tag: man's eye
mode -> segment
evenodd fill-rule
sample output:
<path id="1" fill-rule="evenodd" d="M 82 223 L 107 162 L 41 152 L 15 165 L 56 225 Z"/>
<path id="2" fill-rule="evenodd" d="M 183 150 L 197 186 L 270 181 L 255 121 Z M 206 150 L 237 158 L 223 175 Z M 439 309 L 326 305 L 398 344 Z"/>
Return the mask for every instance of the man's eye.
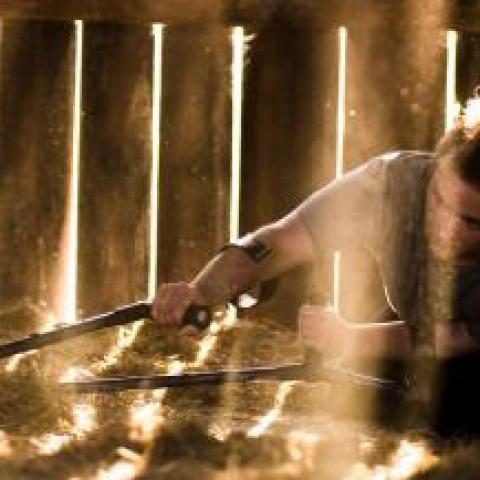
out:
<path id="1" fill-rule="evenodd" d="M 480 230 L 480 221 L 476 219 L 468 218 L 468 217 L 464 219 L 466 224 L 467 224 L 467 227 L 472 230 Z"/>

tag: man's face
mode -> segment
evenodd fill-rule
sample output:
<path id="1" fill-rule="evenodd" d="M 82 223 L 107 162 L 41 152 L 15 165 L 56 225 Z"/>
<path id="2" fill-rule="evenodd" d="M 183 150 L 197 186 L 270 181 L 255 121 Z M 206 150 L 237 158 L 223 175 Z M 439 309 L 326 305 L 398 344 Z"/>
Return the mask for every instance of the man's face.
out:
<path id="1" fill-rule="evenodd" d="M 436 258 L 444 260 L 452 260 L 462 263 L 468 262 L 474 256 L 480 253 L 480 190 L 460 179 L 448 165 L 441 165 L 435 172 L 428 187 L 426 210 L 426 227 L 427 241 L 431 252 Z"/>

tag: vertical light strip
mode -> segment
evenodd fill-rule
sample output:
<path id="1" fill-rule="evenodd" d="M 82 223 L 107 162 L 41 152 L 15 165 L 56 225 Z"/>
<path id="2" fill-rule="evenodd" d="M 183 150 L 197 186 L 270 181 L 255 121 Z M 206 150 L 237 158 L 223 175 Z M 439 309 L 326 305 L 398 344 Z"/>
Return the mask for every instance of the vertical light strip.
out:
<path id="1" fill-rule="evenodd" d="M 335 178 L 339 178 L 343 175 L 344 163 L 344 148 L 345 126 L 345 114 L 346 92 L 346 67 L 347 45 L 347 29 L 343 26 L 338 29 L 338 86 L 337 109 L 337 123 L 336 146 L 336 161 Z"/>
<path id="2" fill-rule="evenodd" d="M 66 286 L 64 294 L 63 316 L 63 320 L 67 322 L 74 321 L 76 317 L 77 299 L 78 242 L 79 200 L 80 163 L 81 145 L 81 121 L 82 99 L 83 55 L 84 24 L 82 20 L 74 20 L 75 34 L 74 86 L 73 103 L 72 144 L 71 174 L 69 194 L 68 231 L 67 235 L 66 270 Z"/>
<path id="3" fill-rule="evenodd" d="M 447 37 L 446 42 L 447 43 L 446 74 L 445 108 L 445 131 L 449 130 L 453 127 L 456 115 L 457 115 L 456 89 L 456 70 L 457 56 L 458 34 L 456 31 L 450 30 L 446 33 Z"/>
<path id="4" fill-rule="evenodd" d="M 232 27 L 232 59 L 231 76 L 232 116 L 231 121 L 232 125 L 231 150 L 231 170 L 230 193 L 230 209 L 229 242 L 234 242 L 239 238 L 240 232 L 240 204 L 241 182 L 241 155 L 242 115 L 243 93 L 243 75 L 244 53 L 245 40 L 244 27 Z M 225 319 L 225 325 L 231 326 L 237 321 L 237 314 L 235 306 L 229 305 Z"/>
<path id="5" fill-rule="evenodd" d="M 241 166 L 241 133 L 243 90 L 243 72 L 244 50 L 245 39 L 243 27 L 233 27 L 232 32 L 232 127 L 231 150 L 231 177 L 230 200 L 230 224 L 229 239 L 231 243 L 239 238 L 240 198 Z"/>
<path id="6" fill-rule="evenodd" d="M 343 175 L 344 165 L 344 149 L 345 127 L 346 80 L 347 44 L 347 29 L 343 26 L 338 29 L 338 86 L 337 109 L 336 155 L 335 170 L 335 178 L 338 179 Z M 334 253 L 333 276 L 333 308 L 335 312 L 339 312 L 340 296 L 340 279 L 341 255 L 338 251 Z"/>
<path id="7" fill-rule="evenodd" d="M 155 295 L 157 283 L 158 247 L 158 236 L 159 228 L 158 224 L 159 206 L 160 155 L 161 104 L 162 86 L 162 62 L 163 36 L 164 26 L 161 24 L 153 24 L 152 28 L 153 42 L 153 73 L 152 112 L 151 132 L 152 144 L 151 184 L 150 187 L 150 227 L 149 250 L 148 293 L 148 297 L 151 301 Z"/>

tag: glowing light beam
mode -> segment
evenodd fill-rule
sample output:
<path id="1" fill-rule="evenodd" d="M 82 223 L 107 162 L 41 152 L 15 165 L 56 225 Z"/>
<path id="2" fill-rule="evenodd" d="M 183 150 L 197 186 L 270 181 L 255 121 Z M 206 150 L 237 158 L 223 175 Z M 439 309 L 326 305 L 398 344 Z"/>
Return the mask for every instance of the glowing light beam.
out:
<path id="1" fill-rule="evenodd" d="M 456 100 L 456 72 L 457 56 L 458 34 L 456 31 L 450 30 L 446 34 L 446 46 L 447 50 L 446 67 L 446 80 L 445 103 L 445 131 L 450 130 L 454 125 L 455 119 L 458 113 L 458 104 Z"/>
<path id="2" fill-rule="evenodd" d="M 231 162 L 230 201 L 230 216 L 229 241 L 234 242 L 239 238 L 240 232 L 240 205 L 241 183 L 241 152 L 242 122 L 243 88 L 244 59 L 245 51 L 245 37 L 244 28 L 238 26 L 232 28 L 232 55 L 231 78 L 232 111 Z M 234 306 L 228 304 L 225 320 L 226 325 L 232 326 L 237 321 L 237 312 Z"/>
<path id="3" fill-rule="evenodd" d="M 151 177 L 150 194 L 150 226 L 148 288 L 148 298 L 152 300 L 155 296 L 157 281 L 158 247 L 157 249 L 158 234 L 159 191 L 160 171 L 160 138 L 161 116 L 162 74 L 162 62 L 163 36 L 164 26 L 161 24 L 153 24 L 152 28 L 153 40 L 153 83 L 152 106 L 152 125 L 151 129 L 152 147 Z"/>
<path id="4" fill-rule="evenodd" d="M 242 119 L 243 85 L 243 69 L 245 42 L 244 27 L 233 27 L 232 32 L 232 73 L 231 77 L 232 85 L 232 126 L 231 149 L 231 174 L 230 197 L 230 226 L 229 237 L 231 242 L 237 240 L 239 236 L 240 201 L 241 175 L 241 139 L 242 131 L 241 127 Z"/>
<path id="5" fill-rule="evenodd" d="M 347 41 L 347 29 L 343 26 L 338 29 L 338 78 L 337 113 L 336 146 L 335 173 L 335 178 L 338 179 L 343 175 L 344 167 L 344 151 L 345 129 L 346 86 Z M 338 251 L 334 253 L 333 272 L 333 308 L 335 312 L 339 313 L 340 303 L 340 281 L 341 259 L 341 255 Z"/>
<path id="6" fill-rule="evenodd" d="M 78 243 L 79 200 L 80 166 L 81 144 L 82 89 L 83 67 L 84 24 L 82 20 L 74 20 L 75 34 L 74 84 L 73 105 L 72 132 L 72 150 L 68 216 L 66 262 L 65 267 L 65 287 L 63 295 L 63 302 L 61 314 L 62 321 L 68 322 L 72 322 L 76 320 L 77 297 Z"/>
<path id="7" fill-rule="evenodd" d="M 277 420 L 280 416 L 287 397 L 296 383 L 296 381 L 288 381 L 281 383 L 275 397 L 273 408 L 259 420 L 259 422 L 248 431 L 247 436 L 256 438 L 259 437 L 265 433 Z"/>

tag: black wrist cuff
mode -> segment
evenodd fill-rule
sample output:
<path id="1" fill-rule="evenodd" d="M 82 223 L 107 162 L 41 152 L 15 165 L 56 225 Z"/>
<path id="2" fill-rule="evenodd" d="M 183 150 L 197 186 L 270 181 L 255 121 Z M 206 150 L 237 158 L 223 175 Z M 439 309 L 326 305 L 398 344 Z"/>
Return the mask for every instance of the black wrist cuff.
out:
<path id="1" fill-rule="evenodd" d="M 219 251 L 219 253 L 229 249 L 240 249 L 248 255 L 250 259 L 257 263 L 261 261 L 271 254 L 273 250 L 268 247 L 262 242 L 258 240 L 252 240 L 244 245 L 234 244 L 236 243 L 230 243 L 223 246 Z"/>

